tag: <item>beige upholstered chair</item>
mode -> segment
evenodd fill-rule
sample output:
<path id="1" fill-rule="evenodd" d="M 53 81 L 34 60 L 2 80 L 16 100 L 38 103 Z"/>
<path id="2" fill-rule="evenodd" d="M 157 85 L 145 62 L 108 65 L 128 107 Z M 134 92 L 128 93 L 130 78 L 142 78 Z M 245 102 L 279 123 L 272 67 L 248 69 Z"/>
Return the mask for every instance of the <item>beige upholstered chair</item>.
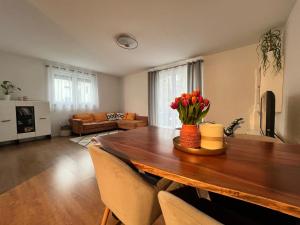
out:
<path id="1" fill-rule="evenodd" d="M 162 211 L 163 215 L 166 225 L 219 225 L 222 223 L 220 223 L 214 219 L 185 202 L 179 198 L 165 191 L 160 191 L 158 195 L 159 201 Z"/>
<path id="2" fill-rule="evenodd" d="M 127 225 L 149 225 L 153 223 L 161 213 L 157 196 L 159 191 L 165 189 L 169 186 L 170 181 L 164 179 L 160 180 L 156 186 L 154 186 L 145 181 L 142 177 L 125 163 L 116 157 L 99 148 L 100 146 L 90 145 L 89 150 L 94 166 L 97 180 L 100 192 L 101 198 L 106 207 L 101 223 L 102 225 L 106 224 L 110 210 L 119 218 L 121 222 Z"/>

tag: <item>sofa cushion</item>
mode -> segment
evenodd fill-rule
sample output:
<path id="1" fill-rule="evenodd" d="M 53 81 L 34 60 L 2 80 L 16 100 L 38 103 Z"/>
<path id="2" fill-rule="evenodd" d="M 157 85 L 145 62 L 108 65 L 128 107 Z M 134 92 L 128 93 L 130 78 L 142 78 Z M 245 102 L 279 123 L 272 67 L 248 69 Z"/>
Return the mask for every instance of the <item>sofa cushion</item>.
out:
<path id="1" fill-rule="evenodd" d="M 72 117 L 75 119 L 79 119 L 83 121 L 84 122 L 93 122 L 94 120 L 93 115 L 90 113 L 78 113 L 80 114 L 76 114 Z"/>
<path id="2" fill-rule="evenodd" d="M 112 121 L 117 120 L 116 115 L 116 113 L 107 113 L 106 116 L 107 116 L 107 120 Z"/>
<path id="3" fill-rule="evenodd" d="M 94 119 L 95 122 L 99 122 L 106 121 L 107 120 L 107 116 L 105 115 L 108 113 L 102 112 L 98 113 L 94 113 L 93 115 Z"/>
<path id="4" fill-rule="evenodd" d="M 124 120 L 132 120 L 130 121 L 135 120 L 136 114 L 134 113 L 126 113 Z"/>

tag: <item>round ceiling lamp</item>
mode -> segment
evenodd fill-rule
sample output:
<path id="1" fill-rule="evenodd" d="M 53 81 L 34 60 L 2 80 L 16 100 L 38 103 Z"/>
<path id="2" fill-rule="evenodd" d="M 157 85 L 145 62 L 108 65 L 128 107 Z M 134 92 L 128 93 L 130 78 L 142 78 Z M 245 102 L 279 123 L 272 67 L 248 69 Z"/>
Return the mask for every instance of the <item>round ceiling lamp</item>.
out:
<path id="1" fill-rule="evenodd" d="M 115 39 L 118 46 L 125 49 L 130 49 L 128 50 L 134 49 L 138 47 L 138 41 L 134 38 L 135 37 L 129 34 L 120 34 L 118 35 L 117 35 Z"/>

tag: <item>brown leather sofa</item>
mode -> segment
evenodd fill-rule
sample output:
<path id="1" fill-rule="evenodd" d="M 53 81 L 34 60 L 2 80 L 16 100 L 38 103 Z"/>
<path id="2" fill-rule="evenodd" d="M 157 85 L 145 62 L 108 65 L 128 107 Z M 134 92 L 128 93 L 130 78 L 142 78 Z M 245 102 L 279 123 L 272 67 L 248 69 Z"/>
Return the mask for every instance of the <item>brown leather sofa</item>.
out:
<path id="1" fill-rule="evenodd" d="M 79 135 L 105 131 L 120 129 L 126 130 L 133 129 L 140 127 L 143 127 L 148 125 L 148 117 L 144 116 L 133 115 L 135 116 L 129 120 L 125 119 L 113 120 L 108 120 L 105 112 L 100 112 L 102 113 L 82 113 L 73 115 L 71 119 L 69 119 L 70 124 L 72 132 Z"/>

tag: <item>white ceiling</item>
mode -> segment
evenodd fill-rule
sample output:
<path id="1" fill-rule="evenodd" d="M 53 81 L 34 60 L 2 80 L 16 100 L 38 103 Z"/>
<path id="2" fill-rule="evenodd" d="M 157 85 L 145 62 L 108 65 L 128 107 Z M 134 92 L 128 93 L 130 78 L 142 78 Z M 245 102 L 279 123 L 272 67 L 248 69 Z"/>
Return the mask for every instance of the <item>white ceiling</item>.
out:
<path id="1" fill-rule="evenodd" d="M 0 49 L 21 54 L 73 65 L 115 75 L 124 75 L 144 69 L 187 58 L 251 44 L 257 42 L 260 35 L 267 29 L 274 26 L 283 25 L 293 5 L 294 0 L 178 0 L 29 0 L 0 0 Z M 115 35 L 124 32 L 128 32 L 134 35 L 139 42 L 139 47 L 132 51 L 119 48 L 112 39 Z"/>

